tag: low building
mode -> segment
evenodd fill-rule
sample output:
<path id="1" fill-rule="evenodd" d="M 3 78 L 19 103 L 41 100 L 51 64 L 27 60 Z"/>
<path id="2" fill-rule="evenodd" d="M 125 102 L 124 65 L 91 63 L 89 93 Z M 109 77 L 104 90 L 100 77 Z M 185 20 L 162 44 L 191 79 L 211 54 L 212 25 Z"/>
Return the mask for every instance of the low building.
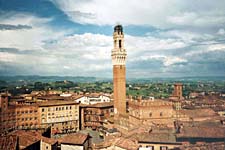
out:
<path id="1" fill-rule="evenodd" d="M 88 104 L 86 105 L 90 104 L 94 104 L 101 103 L 109 102 L 111 101 L 110 97 L 106 96 L 102 94 L 94 93 L 90 93 L 92 94 L 87 94 L 76 99 L 75 101 L 80 103 L 83 104 Z"/>
<path id="2" fill-rule="evenodd" d="M 83 129 L 87 128 L 91 128 L 95 130 L 99 130 L 103 128 L 103 123 L 111 116 L 113 116 L 113 103 L 111 102 L 104 102 L 106 103 L 101 103 L 90 105 L 80 105 L 81 117 L 80 116 L 81 128 Z"/>
<path id="3" fill-rule="evenodd" d="M 141 133 L 143 134 L 138 134 L 138 140 L 139 150 L 165 150 L 177 148 L 181 146 L 183 144 L 180 142 L 178 142 L 177 143 L 175 134 L 169 133 Z"/>
<path id="4" fill-rule="evenodd" d="M 71 134 L 63 137 L 59 139 L 58 139 L 60 143 L 61 147 L 61 150 L 89 150 L 91 148 L 92 144 L 91 140 L 91 136 L 85 134 L 79 133 L 74 133 L 76 134 Z"/>
<path id="5" fill-rule="evenodd" d="M 47 138 L 42 136 L 39 132 L 33 131 L 32 131 L 17 130 L 10 133 L 9 136 L 16 136 L 18 139 L 18 145 L 19 149 L 23 149 L 46 150 L 57 150 L 58 142 L 54 139 Z"/>

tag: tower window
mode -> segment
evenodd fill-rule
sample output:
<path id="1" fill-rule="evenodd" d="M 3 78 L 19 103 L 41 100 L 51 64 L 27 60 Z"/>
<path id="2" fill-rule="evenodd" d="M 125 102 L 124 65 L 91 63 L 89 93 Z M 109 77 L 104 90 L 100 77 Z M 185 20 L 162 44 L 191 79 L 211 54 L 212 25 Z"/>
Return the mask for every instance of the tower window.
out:
<path id="1" fill-rule="evenodd" d="M 121 42 L 123 41 L 119 40 L 119 48 L 123 47 L 120 45 L 122 45 Z"/>

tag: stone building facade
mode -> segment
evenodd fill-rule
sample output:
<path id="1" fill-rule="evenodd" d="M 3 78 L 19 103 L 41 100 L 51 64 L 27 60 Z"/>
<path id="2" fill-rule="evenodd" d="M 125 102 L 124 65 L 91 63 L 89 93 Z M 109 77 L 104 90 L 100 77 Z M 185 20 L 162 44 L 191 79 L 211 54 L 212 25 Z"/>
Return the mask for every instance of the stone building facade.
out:
<path id="1" fill-rule="evenodd" d="M 132 127 L 136 127 L 144 124 L 145 125 L 162 124 L 173 127 L 173 116 L 175 112 L 174 113 L 173 107 L 171 102 L 160 100 L 130 100 L 129 103 L 129 117 L 131 129 Z"/>
<path id="2" fill-rule="evenodd" d="M 81 125 L 81 129 L 90 128 L 96 130 L 102 130 L 105 122 L 108 120 L 105 120 L 113 116 L 113 103 L 111 102 L 104 102 L 106 103 L 101 103 L 90 105 L 81 105 L 80 108 L 81 115 L 80 118 Z"/>
<path id="3" fill-rule="evenodd" d="M 37 105 L 10 105 L 8 104 L 9 98 L 9 96 L 7 95 L 1 95 L 0 98 L 1 105 L 0 116 L 0 123 L 1 121 L 0 128 L 0 133 L 2 133 L 3 134 L 16 129 L 38 129 L 40 126 L 39 114 Z"/>
<path id="4" fill-rule="evenodd" d="M 52 134 L 58 134 L 62 133 L 75 132 L 79 130 L 79 106 L 77 102 L 71 101 L 48 101 L 50 102 L 40 103 L 39 105 L 39 109 L 38 107 L 40 114 L 40 123 L 41 127 L 46 128 L 51 127 Z"/>

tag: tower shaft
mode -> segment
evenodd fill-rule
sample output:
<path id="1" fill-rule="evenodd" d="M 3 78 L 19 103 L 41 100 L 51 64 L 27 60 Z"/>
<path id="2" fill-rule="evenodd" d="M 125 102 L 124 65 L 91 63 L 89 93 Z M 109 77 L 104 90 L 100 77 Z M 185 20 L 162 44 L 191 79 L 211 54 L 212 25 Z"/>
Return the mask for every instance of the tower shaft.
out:
<path id="1" fill-rule="evenodd" d="M 113 82 L 114 98 L 114 108 L 115 114 L 125 114 L 126 112 L 126 69 L 125 65 L 114 65 L 113 68 Z"/>

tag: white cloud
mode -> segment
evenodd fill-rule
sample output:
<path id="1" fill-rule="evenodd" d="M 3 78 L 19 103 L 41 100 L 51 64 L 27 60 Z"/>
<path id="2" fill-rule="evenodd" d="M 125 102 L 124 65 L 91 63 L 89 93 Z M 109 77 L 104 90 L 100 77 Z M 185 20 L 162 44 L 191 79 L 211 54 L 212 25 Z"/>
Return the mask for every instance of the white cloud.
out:
<path id="1" fill-rule="evenodd" d="M 205 46 L 201 46 L 196 49 L 197 50 L 187 52 L 185 55 L 185 56 L 190 57 L 196 55 L 207 53 L 218 51 L 224 51 L 225 53 L 225 44 L 209 44 Z"/>
<path id="2" fill-rule="evenodd" d="M 115 0 L 111 1 L 99 0 L 88 0 L 84 1 L 74 0 L 52 0 L 59 8 L 67 14 L 72 21 L 84 24 L 92 24 L 103 25 L 107 24 L 109 25 L 113 25 L 118 22 L 124 25 L 148 25 L 163 28 L 173 27 L 177 25 L 205 26 L 216 26 L 224 22 L 225 18 L 224 11 L 225 4 L 223 0 L 219 0 L 215 2 L 207 0 L 203 2 L 199 1 L 192 1 L 168 0 L 142 0 L 141 2 L 138 0 L 132 0 L 128 2 L 125 0 Z"/>
<path id="3" fill-rule="evenodd" d="M 179 63 L 183 63 L 187 62 L 187 60 L 183 58 L 170 56 L 168 57 L 166 57 L 164 61 L 164 65 L 167 66 L 168 66 Z"/>
<path id="4" fill-rule="evenodd" d="M 208 51 L 222 51 L 220 50 L 225 51 L 225 44 L 213 44 L 215 45 L 211 45 L 208 47 Z"/>
<path id="5" fill-rule="evenodd" d="M 222 28 L 218 30 L 217 34 L 220 35 L 225 35 L 225 30 Z"/>
<path id="6" fill-rule="evenodd" d="M 188 61 L 187 60 L 183 58 L 175 56 L 167 56 L 162 54 L 158 54 L 156 55 L 144 56 L 140 56 L 137 58 L 135 58 L 129 61 L 134 62 L 142 61 L 157 60 L 162 61 L 164 66 L 168 67 L 175 64 L 179 63 L 183 63 Z"/>
<path id="7" fill-rule="evenodd" d="M 71 69 L 71 67 L 69 66 L 63 66 L 64 69 Z"/>
<path id="8" fill-rule="evenodd" d="M 0 62 L 15 62 L 17 58 L 15 54 L 13 54 L 6 52 L 0 52 Z"/>
<path id="9" fill-rule="evenodd" d="M 8 12 L 10 13 L 7 13 L 3 15 L 1 15 L 1 24 L 20 25 L 18 24 L 23 25 L 27 25 L 34 26 L 39 27 L 37 26 L 42 25 L 52 20 L 52 18 L 40 18 L 36 16 L 26 13 L 14 13 Z"/>
<path id="10" fill-rule="evenodd" d="M 129 55 L 133 56 L 139 53 L 146 51 L 160 51 L 174 49 L 183 48 L 187 46 L 187 44 L 183 42 L 183 41 L 179 39 L 167 38 L 166 39 L 158 38 L 150 36 L 141 37 L 135 36 L 126 35 L 125 38 L 125 45 L 127 49 L 129 52 L 128 57 Z"/>
<path id="11" fill-rule="evenodd" d="M 32 27 L 31 29 L 11 30 L 0 30 L 0 47 L 9 48 L 15 48 L 21 50 L 44 50 L 45 42 L 49 40 L 54 40 L 66 34 L 66 32 L 64 31 L 60 31 L 56 32 L 51 29 L 46 23 L 47 23 L 52 19 L 40 18 L 26 14 L 12 14 L 10 13 L 12 16 L 4 18 L 5 17 L 1 18 L 1 23 L 9 25 L 27 25 Z"/>
<path id="12" fill-rule="evenodd" d="M 195 32 L 188 31 L 184 30 L 178 30 L 172 29 L 174 30 L 162 31 L 158 32 L 157 35 L 158 36 L 160 36 L 162 38 L 176 38 L 176 40 L 179 40 L 187 44 L 190 44 L 199 43 L 199 39 L 200 40 L 205 41 L 207 41 L 214 38 L 215 37 L 209 34 L 202 34 Z M 198 41 L 196 41 L 197 39 Z"/>
<path id="13" fill-rule="evenodd" d="M 168 19 L 168 23 L 171 23 L 175 25 L 190 26 L 203 27 L 207 27 L 220 26 L 220 25 L 225 23 L 225 17 L 224 12 L 213 12 L 207 13 L 209 12 L 199 13 L 197 15 L 197 12 L 186 12 L 172 16 L 168 16 L 167 21 Z"/>
<path id="14" fill-rule="evenodd" d="M 86 1 L 70 0 L 65 1 L 57 0 L 53 0 L 53 2 L 69 16 L 73 21 L 81 23 L 85 23 L 96 24 L 100 25 L 107 24 L 113 25 L 117 22 L 124 24 L 134 24 L 138 25 L 147 24 L 154 24 L 156 20 L 161 26 L 164 22 L 165 17 L 164 14 L 167 13 L 172 13 L 174 9 L 169 9 L 173 7 L 173 2 L 169 2 L 168 0 L 164 1 L 165 2 L 156 0 L 152 1 L 144 0 L 142 2 L 133 0 L 129 1 L 129 3 L 125 0 L 103 1 L 105 0 L 90 0 Z M 161 17 L 161 23 L 157 20 Z M 155 7 L 150 7 L 153 3 Z"/>

